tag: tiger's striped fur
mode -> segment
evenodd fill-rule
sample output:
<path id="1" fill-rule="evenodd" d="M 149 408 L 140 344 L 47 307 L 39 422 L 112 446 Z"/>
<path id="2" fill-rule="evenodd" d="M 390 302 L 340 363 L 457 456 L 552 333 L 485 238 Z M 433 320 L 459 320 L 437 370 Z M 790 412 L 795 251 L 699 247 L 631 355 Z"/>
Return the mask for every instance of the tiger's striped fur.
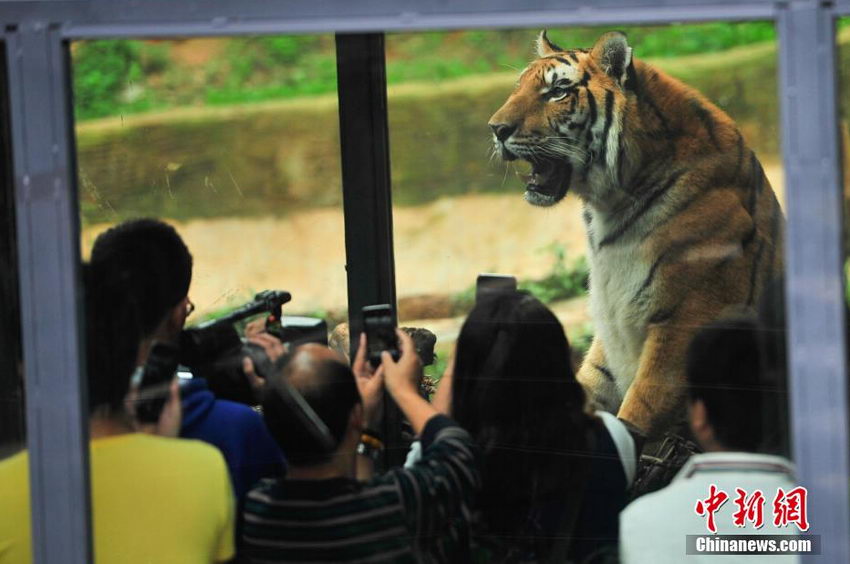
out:
<path id="1" fill-rule="evenodd" d="M 604 34 L 591 49 L 564 50 L 549 41 L 544 30 L 538 40 L 538 58 L 523 71 L 513 93 L 491 119 L 496 148 L 505 160 L 525 159 L 534 166 L 524 198 L 535 206 L 555 205 L 570 190 L 583 199 L 590 269 L 590 307 L 596 334 L 578 376 L 597 406 L 617 414 L 653 438 L 679 420 L 684 411 L 684 367 L 687 348 L 697 328 L 723 315 L 732 306 L 755 305 L 766 283 L 782 269 L 783 214 L 760 163 L 731 118 L 699 93 L 645 62 L 633 60 L 625 35 L 615 32 Z"/>

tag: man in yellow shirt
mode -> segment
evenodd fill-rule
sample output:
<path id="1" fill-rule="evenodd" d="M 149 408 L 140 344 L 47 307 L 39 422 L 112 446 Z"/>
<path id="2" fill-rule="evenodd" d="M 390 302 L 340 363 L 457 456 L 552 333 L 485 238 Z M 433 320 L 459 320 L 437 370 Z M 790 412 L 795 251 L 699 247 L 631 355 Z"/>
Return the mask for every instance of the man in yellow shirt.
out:
<path id="1" fill-rule="evenodd" d="M 87 340 L 87 373 L 89 384 L 90 430 L 91 437 L 90 456 L 95 560 L 97 564 L 173 563 L 184 564 L 223 562 L 234 557 L 234 500 L 225 462 L 217 449 L 199 441 L 172 438 L 179 430 L 180 406 L 176 381 L 172 384 L 154 435 L 137 433 L 125 407 L 140 340 L 139 313 L 144 304 L 132 303 L 121 295 L 120 288 L 102 280 L 86 280 Z M 0 462 L 0 564 L 29 564 L 32 559 L 28 455 L 23 451 Z"/>

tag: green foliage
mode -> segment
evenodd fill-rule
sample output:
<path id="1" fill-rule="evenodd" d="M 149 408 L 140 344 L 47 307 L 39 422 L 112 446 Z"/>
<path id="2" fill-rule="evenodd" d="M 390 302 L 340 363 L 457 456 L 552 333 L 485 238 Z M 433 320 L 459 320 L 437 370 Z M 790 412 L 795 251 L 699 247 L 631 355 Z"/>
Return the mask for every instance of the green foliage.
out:
<path id="1" fill-rule="evenodd" d="M 519 288 L 529 292 L 544 303 L 576 297 L 587 294 L 589 275 L 589 268 L 584 255 L 567 264 L 565 247 L 561 244 L 556 242 L 547 246 L 542 250 L 553 253 L 554 257 L 554 262 L 552 270 L 547 276 L 538 280 L 527 280 L 519 283 Z"/>
<path id="2" fill-rule="evenodd" d="M 551 272 L 539 280 L 522 280 L 518 282 L 518 289 L 527 291 L 542 302 L 547 304 L 552 302 L 586 295 L 588 290 L 589 268 L 585 257 L 581 256 L 570 262 L 567 262 L 565 247 L 560 243 L 554 242 L 544 247 L 540 251 L 552 254 L 554 260 Z M 457 314 L 465 314 L 473 308 L 475 303 L 476 286 L 473 285 L 452 296 L 452 309 Z"/>
<path id="3" fill-rule="evenodd" d="M 587 354 L 593 339 L 593 328 L 591 323 L 584 323 L 576 327 L 567 329 L 568 337 L 571 349 L 583 357 Z"/>
<path id="4" fill-rule="evenodd" d="M 131 85 L 142 78 L 142 68 L 140 62 L 140 42 L 125 40 L 102 40 L 82 43 L 74 51 L 73 81 L 74 85 L 74 99 L 77 116 L 80 119 L 110 114 L 121 105 L 121 95 Z"/>
<path id="5" fill-rule="evenodd" d="M 464 314 L 472 310 L 475 304 L 476 290 L 476 286 L 474 283 L 473 285 L 452 296 L 451 300 L 453 312 Z"/>
<path id="6" fill-rule="evenodd" d="M 205 103 L 212 105 L 233 104 L 294 97 L 331 92 L 336 89 L 336 65 L 332 37 L 312 36 L 283 36 L 228 39 L 224 63 L 213 67 L 207 76 L 212 85 L 205 91 Z"/>
<path id="7" fill-rule="evenodd" d="M 448 350 L 443 353 L 437 353 L 433 364 L 430 365 L 423 368 L 424 375 L 432 379 L 436 383 L 441 379 L 446 367 L 449 353 Z"/>
<path id="8" fill-rule="evenodd" d="M 124 40 L 97 40 L 76 43 L 73 50 L 75 99 L 78 120 L 183 105 L 208 105 L 235 104 L 336 92 L 336 66 L 334 38 L 330 35 L 291 35 L 223 39 L 222 53 L 198 68 L 172 59 L 168 43 Z M 387 82 L 393 84 L 415 81 L 438 81 L 470 75 L 519 70 L 533 57 L 532 44 L 537 30 L 481 30 L 388 34 L 386 42 Z M 771 22 L 714 23 L 673 25 L 623 27 L 638 57 L 670 57 L 719 51 L 738 46 L 775 39 L 775 31 Z M 608 27 L 550 29 L 550 37 L 564 47 L 587 47 Z"/>

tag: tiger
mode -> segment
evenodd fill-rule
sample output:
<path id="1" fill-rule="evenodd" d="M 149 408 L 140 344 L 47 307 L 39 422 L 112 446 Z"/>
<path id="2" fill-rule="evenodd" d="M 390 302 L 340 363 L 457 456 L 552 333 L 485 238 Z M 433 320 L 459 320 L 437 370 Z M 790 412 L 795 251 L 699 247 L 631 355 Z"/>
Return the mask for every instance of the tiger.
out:
<path id="1" fill-rule="evenodd" d="M 496 153 L 505 161 L 521 159 L 531 164 L 523 198 L 534 207 L 555 206 L 569 191 L 581 198 L 589 267 L 589 307 L 595 335 L 576 376 L 588 392 L 590 406 L 616 414 L 646 439 L 658 439 L 685 419 L 685 366 L 688 346 L 699 327 L 745 306 L 753 312 L 763 290 L 782 272 L 784 216 L 761 164 L 732 119 L 700 93 L 648 63 L 634 59 L 626 36 L 618 31 L 602 34 L 590 49 L 563 49 L 549 40 L 545 29 L 536 39 L 537 57 L 522 71 L 512 93 L 489 121 Z"/>

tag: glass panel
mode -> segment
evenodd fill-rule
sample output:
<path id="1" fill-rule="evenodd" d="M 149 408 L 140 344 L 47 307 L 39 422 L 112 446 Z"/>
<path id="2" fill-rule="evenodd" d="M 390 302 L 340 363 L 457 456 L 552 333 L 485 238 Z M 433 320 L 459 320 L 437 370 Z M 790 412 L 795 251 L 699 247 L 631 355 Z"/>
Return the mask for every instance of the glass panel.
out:
<path id="1" fill-rule="evenodd" d="M 523 176 L 532 171 L 525 161 L 503 162 L 493 151 L 493 139 L 486 123 L 507 98 L 520 73 L 532 58 L 536 30 L 464 31 L 392 34 L 386 39 L 397 282 L 401 323 L 429 327 L 438 335 L 438 365 L 432 372 L 438 377 L 464 317 L 474 302 L 474 283 L 479 272 L 501 272 L 517 277 L 519 284 L 549 304 L 563 322 L 573 344 L 578 363 L 592 340 L 593 322 L 587 300 L 587 243 L 580 199 L 572 194 L 553 208 L 535 210 L 522 201 Z M 635 56 L 696 88 L 735 119 L 748 146 L 754 149 L 780 202 L 784 202 L 783 177 L 779 144 L 775 32 L 770 22 L 722 23 L 624 28 Z M 548 30 L 553 41 L 568 47 L 590 47 L 606 28 L 573 28 Z M 598 100 L 598 114 L 604 113 L 604 100 Z"/>
<path id="2" fill-rule="evenodd" d="M 103 248 L 110 285 L 92 277 L 94 337 L 113 336 L 115 353 L 97 341 L 88 350 L 91 442 L 109 434 L 126 434 L 135 429 L 201 440 L 215 446 L 225 459 L 232 488 L 221 489 L 223 474 L 208 464 L 208 454 L 174 447 L 173 454 L 185 468 L 140 476 L 139 493 L 158 481 L 184 493 L 179 480 L 202 473 L 217 492 L 208 501 L 224 508 L 227 496 L 236 498 L 234 513 L 240 516 L 248 491 L 264 478 L 282 477 L 285 467 L 282 449 L 254 410 L 264 397 L 263 377 L 272 377 L 284 348 L 262 335 L 250 341 L 246 325 L 256 318 L 283 341 L 327 341 L 327 325 L 346 318 L 347 299 L 334 36 L 327 35 L 151 40 L 99 40 L 74 42 L 71 51 L 82 259 L 88 261 Z M 98 237 L 114 226 L 136 218 L 154 218 L 173 226 L 193 257 L 190 264 L 168 228 L 148 223 L 107 240 L 110 251 L 97 245 Z M 216 559 L 231 560 L 233 537 L 242 545 L 242 518 L 221 514 L 236 531 L 215 525 Z M 93 507 L 96 518 L 115 502 L 99 496 L 98 467 L 109 473 L 118 459 L 92 448 Z M 211 524 L 201 504 L 188 503 L 173 524 L 199 531 Z M 181 378 L 182 420 L 169 409 L 164 392 L 176 369 Z M 141 363 L 139 391 L 128 384 Z M 94 543 L 100 558 L 103 552 L 96 519 Z M 132 409 L 134 428 L 125 408 L 128 398 L 138 398 Z M 133 309 L 124 305 L 141 290 L 144 294 Z M 296 421 L 291 436 L 309 432 Z M 152 538 L 173 527 L 152 527 Z M 130 549 L 141 554 L 156 541 Z M 156 452 L 156 443 L 132 447 Z M 254 379 L 243 361 L 253 360 Z M 114 528 L 132 525 L 118 518 Z M 291 302 L 283 295 L 266 290 L 290 292 Z M 198 547 L 185 544 L 186 554 Z"/>
<path id="3" fill-rule="evenodd" d="M 15 228 L 15 208 L 8 105 L 5 44 L 0 41 L 0 159 L 2 163 L 0 181 L 0 459 L 5 457 L 23 448 L 25 439 L 25 416 L 23 370 L 21 341 L 17 259 L 17 238 Z"/>
<path id="4" fill-rule="evenodd" d="M 491 504 L 508 489 L 521 498 L 523 484 L 499 485 L 499 464 L 537 472 L 530 452 L 561 451 L 576 427 L 562 418 L 567 401 L 557 389 L 568 368 L 552 359 L 552 341 L 532 324 L 532 310 L 475 308 L 476 322 L 463 325 L 476 301 L 476 278 L 481 272 L 510 275 L 549 308 L 568 334 L 574 370 L 596 408 L 614 413 L 636 432 L 642 453 L 630 496 L 637 497 L 666 485 L 691 455 L 714 447 L 690 428 L 687 410 L 698 399 L 712 403 L 715 430 L 726 420 L 722 449 L 787 454 L 787 388 L 785 384 L 783 290 L 784 186 L 778 128 L 777 45 L 772 22 L 624 27 L 627 39 L 600 28 L 549 29 L 540 62 L 533 53 L 537 30 L 463 31 L 391 34 L 386 43 L 399 324 L 429 329 L 437 336 L 437 361 L 425 374 L 438 381 L 457 341 L 459 347 L 454 376 L 451 414 L 469 428 L 485 452 L 483 505 Z M 698 368 L 714 362 L 727 362 L 702 383 Z M 722 319 L 725 324 L 698 340 L 701 328 Z M 508 319 L 524 319 L 523 329 L 512 333 Z M 559 379 L 533 376 L 536 365 Z M 734 325 L 743 316 L 756 325 Z M 733 372 L 743 379 L 724 382 Z"/>
<path id="5" fill-rule="evenodd" d="M 83 254 L 86 258 L 97 235 L 118 222 L 134 217 L 157 217 L 175 225 L 194 257 L 194 273 L 189 296 L 198 309 L 191 320 L 222 314 L 247 301 L 263 289 L 283 289 L 293 294 L 285 313 L 330 315 L 333 319 L 344 318 L 347 303 L 340 175 L 334 36 L 296 36 L 154 40 L 104 40 L 77 42 L 72 47 Z"/>

